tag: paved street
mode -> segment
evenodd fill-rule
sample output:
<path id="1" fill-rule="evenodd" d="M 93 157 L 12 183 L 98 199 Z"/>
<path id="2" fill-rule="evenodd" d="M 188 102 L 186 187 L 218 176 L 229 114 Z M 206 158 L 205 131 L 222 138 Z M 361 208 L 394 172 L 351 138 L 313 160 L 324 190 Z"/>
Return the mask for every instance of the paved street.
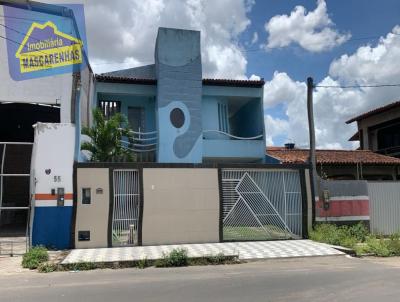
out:
<path id="1" fill-rule="evenodd" d="M 31 272 L 5 276 L 0 276 L 0 301 L 38 301 L 42 302 L 65 301 L 84 302 L 121 301 L 212 301 L 308 301 L 398 301 L 400 294 L 398 283 L 400 279 L 400 263 L 399 259 L 371 260 L 348 258 L 344 256 L 330 257 L 304 258 L 280 260 L 272 260 L 235 265 L 160 269 L 152 268 L 146 269 L 100 270 L 84 272 L 72 272 L 41 274 Z"/>

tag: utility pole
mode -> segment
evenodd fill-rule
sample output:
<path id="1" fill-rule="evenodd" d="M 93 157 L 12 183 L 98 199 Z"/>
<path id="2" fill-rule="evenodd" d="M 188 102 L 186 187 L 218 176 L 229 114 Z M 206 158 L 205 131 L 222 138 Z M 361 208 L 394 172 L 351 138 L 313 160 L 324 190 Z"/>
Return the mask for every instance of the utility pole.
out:
<path id="1" fill-rule="evenodd" d="M 310 149 L 309 153 L 311 168 L 310 173 L 311 179 L 312 193 L 313 215 L 313 222 L 315 215 L 315 201 L 316 191 L 318 187 L 316 181 L 318 177 L 316 167 L 316 156 L 315 129 L 314 125 L 313 104 L 313 92 L 314 86 L 312 77 L 307 77 L 307 107 L 308 115 L 309 135 Z"/>

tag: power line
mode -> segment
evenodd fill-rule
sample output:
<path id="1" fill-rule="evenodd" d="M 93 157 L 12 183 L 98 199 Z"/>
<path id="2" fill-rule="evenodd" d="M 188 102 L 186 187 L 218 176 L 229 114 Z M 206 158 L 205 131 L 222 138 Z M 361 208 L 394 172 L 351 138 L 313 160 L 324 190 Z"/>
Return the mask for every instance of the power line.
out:
<path id="1" fill-rule="evenodd" d="M 18 45 L 23 46 L 23 44 L 14 40 L 11 39 L 3 36 L 1 35 L 0 34 L 0 38 L 7 40 L 13 43 Z M 47 56 L 48 54 L 40 50 L 36 50 L 36 52 L 38 52 L 42 54 Z"/>
<path id="2" fill-rule="evenodd" d="M 314 85 L 314 88 L 334 88 L 345 89 L 364 88 L 372 88 L 391 87 L 400 87 L 400 84 L 368 84 L 366 85 L 351 85 L 347 86 L 337 85 Z"/>
<path id="3" fill-rule="evenodd" d="M 15 32 L 23 36 L 26 36 L 26 33 L 21 32 L 15 29 L 10 27 L 3 24 L 0 24 L 0 26 L 4 26 L 3 27 Z M 40 39 L 36 38 L 31 35 L 30 34 L 30 38 L 32 38 L 37 41 L 40 41 Z"/>

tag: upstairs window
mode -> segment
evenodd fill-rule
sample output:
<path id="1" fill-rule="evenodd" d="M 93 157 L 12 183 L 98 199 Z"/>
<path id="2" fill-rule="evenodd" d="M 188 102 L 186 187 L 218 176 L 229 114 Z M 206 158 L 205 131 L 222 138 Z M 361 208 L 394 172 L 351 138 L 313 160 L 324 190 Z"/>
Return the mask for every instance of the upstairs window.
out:
<path id="1" fill-rule="evenodd" d="M 117 101 L 105 101 L 101 100 L 103 101 L 99 101 L 99 107 L 104 115 L 106 119 L 108 119 L 112 116 L 117 113 L 120 113 L 121 107 L 121 102 Z"/>
<path id="2" fill-rule="evenodd" d="M 219 131 L 226 132 L 224 133 L 229 133 L 228 120 L 228 109 L 226 104 L 222 103 L 218 103 L 218 111 L 219 127 Z"/>

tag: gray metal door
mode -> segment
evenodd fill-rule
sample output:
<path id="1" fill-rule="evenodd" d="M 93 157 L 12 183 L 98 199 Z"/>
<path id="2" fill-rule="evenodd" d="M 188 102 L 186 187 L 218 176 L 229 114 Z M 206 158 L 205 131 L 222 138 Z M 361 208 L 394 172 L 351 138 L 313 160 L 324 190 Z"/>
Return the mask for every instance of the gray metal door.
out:
<path id="1" fill-rule="evenodd" d="M 138 231 L 140 199 L 139 170 L 123 169 L 113 170 L 113 187 L 114 191 L 113 202 L 112 227 L 112 246 L 116 246 L 137 245 L 138 239 Z"/>
<path id="2" fill-rule="evenodd" d="M 400 231 L 400 181 L 385 181 L 383 182 L 368 182 L 368 192 L 370 200 L 370 231 L 376 234 L 389 235 Z"/>
<path id="3" fill-rule="evenodd" d="M 128 107 L 128 121 L 132 130 L 135 131 L 144 132 L 145 130 L 145 121 L 144 108 L 140 107 Z"/>
<path id="4" fill-rule="evenodd" d="M 302 238 L 302 198 L 299 172 L 295 170 L 264 170 L 222 169 L 222 198 L 223 240 L 229 241 L 234 240 L 264 240 L 298 238 Z"/>

